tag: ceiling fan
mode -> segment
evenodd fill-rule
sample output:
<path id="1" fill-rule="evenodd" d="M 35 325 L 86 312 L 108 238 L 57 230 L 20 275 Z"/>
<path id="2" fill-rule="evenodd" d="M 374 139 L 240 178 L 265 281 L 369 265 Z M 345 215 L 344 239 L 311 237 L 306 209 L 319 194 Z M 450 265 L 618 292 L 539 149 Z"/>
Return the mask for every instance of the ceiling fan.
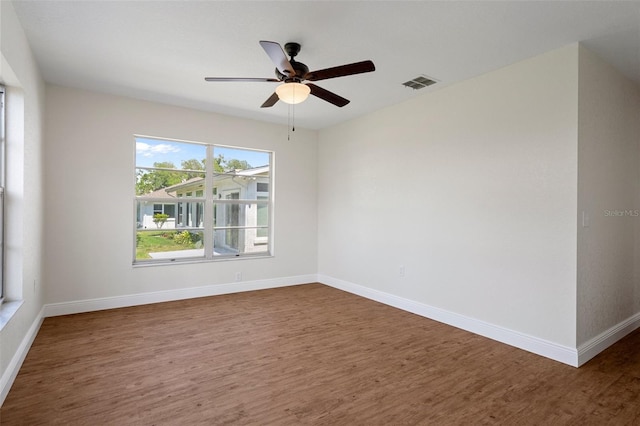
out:
<path id="1" fill-rule="evenodd" d="M 261 108 L 270 107 L 276 104 L 278 100 L 291 104 L 299 103 L 305 100 L 310 94 L 339 107 L 347 105 L 350 101 L 336 94 L 311 83 L 302 83 L 306 81 L 317 81 L 363 73 L 371 72 L 375 70 L 373 62 L 369 60 L 310 72 L 306 65 L 294 59 L 300 51 L 301 45 L 293 42 L 286 43 L 284 49 L 277 42 L 267 41 L 260 41 L 259 43 L 276 66 L 275 73 L 277 78 L 238 78 L 216 77 L 206 77 L 205 80 L 211 82 L 276 82 L 281 83 L 270 97 L 262 104 Z M 285 52 L 289 55 L 290 59 L 286 57 Z"/>

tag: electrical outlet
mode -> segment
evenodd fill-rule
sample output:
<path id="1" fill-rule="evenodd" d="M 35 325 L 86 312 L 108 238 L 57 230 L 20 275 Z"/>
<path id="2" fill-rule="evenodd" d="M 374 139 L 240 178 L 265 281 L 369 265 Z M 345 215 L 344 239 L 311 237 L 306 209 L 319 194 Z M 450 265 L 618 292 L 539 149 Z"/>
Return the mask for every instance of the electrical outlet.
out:
<path id="1" fill-rule="evenodd" d="M 235 280 L 236 282 L 240 282 L 242 279 L 242 273 L 240 272 L 236 272 L 235 275 Z"/>
<path id="2" fill-rule="evenodd" d="M 402 264 L 399 268 L 399 275 L 400 277 L 404 277 L 405 275 L 405 266 L 403 265 Z"/>

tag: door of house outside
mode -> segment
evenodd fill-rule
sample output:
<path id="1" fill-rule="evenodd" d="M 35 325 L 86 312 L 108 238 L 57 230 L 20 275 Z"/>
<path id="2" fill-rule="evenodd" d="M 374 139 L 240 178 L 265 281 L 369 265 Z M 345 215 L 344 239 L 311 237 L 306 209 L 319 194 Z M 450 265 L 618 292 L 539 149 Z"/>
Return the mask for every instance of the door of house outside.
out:
<path id="1" fill-rule="evenodd" d="M 236 203 L 232 204 L 226 204 L 225 209 L 226 227 L 236 227 L 240 225 L 240 205 Z M 226 229 L 225 241 L 228 247 L 233 249 L 238 250 L 239 246 L 239 228 L 233 229 Z M 230 200 L 239 200 L 239 192 L 232 192 L 225 195 L 225 199 Z"/>

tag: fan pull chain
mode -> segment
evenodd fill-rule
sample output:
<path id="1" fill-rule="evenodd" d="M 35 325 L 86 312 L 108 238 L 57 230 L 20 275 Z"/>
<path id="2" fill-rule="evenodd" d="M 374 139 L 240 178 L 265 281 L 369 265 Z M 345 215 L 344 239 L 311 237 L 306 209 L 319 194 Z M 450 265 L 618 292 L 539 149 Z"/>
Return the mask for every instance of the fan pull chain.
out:
<path id="1" fill-rule="evenodd" d="M 288 138 L 287 136 L 288 141 L 290 141 L 291 129 L 291 111 L 292 105 L 288 105 L 288 124 L 287 122 Z"/>
<path id="2" fill-rule="evenodd" d="M 288 132 L 288 142 L 289 140 L 290 142 L 291 132 L 295 132 L 295 104 L 289 104 L 288 113 L 288 126 L 287 124 Z"/>

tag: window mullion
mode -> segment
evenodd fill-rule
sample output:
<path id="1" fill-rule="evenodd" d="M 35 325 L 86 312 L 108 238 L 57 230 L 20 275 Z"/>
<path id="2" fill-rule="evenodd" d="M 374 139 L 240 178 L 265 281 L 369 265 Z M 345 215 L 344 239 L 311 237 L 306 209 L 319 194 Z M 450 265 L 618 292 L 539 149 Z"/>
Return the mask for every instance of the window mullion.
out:
<path id="1" fill-rule="evenodd" d="M 213 222 L 214 224 L 213 193 L 214 158 L 213 147 L 214 146 L 208 145 L 206 149 L 205 174 L 205 197 L 204 220 L 204 232 L 203 239 L 205 251 L 205 258 L 209 259 L 213 258 L 214 249 L 213 245 L 214 241 Z"/>

